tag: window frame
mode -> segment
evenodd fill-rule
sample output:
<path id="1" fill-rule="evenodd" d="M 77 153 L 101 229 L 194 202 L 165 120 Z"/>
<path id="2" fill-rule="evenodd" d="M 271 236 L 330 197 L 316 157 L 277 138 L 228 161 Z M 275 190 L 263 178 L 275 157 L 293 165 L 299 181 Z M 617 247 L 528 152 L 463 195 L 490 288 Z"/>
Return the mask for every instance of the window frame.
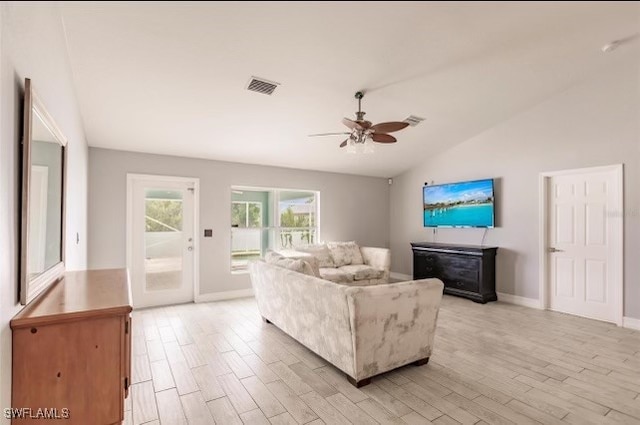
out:
<path id="1" fill-rule="evenodd" d="M 233 227 L 233 223 L 231 228 L 248 229 L 261 229 L 265 227 L 263 225 L 255 227 L 249 226 L 249 204 L 255 204 L 259 206 L 260 216 L 259 220 L 262 225 L 264 222 L 263 218 L 264 218 L 262 206 L 262 203 L 257 201 L 231 201 L 232 209 L 234 204 L 244 204 L 246 208 L 245 221 L 245 227 Z"/>
<path id="2" fill-rule="evenodd" d="M 245 268 L 233 268 L 233 233 L 237 230 L 241 231 L 251 229 L 261 232 L 261 241 L 266 233 L 268 240 L 268 249 L 276 250 L 293 249 L 293 247 L 282 248 L 279 236 L 282 230 L 306 230 L 314 232 L 314 238 L 313 243 L 319 243 L 321 240 L 321 220 L 320 213 L 321 209 L 320 198 L 321 192 L 316 189 L 298 189 L 269 187 L 232 185 L 230 189 L 232 194 L 236 191 L 261 192 L 269 192 L 270 196 L 269 202 L 266 203 L 269 214 L 269 223 L 264 223 L 264 211 L 261 204 L 261 217 L 262 227 L 248 227 L 244 228 L 236 227 L 231 227 L 229 251 L 230 259 L 229 265 L 231 274 L 245 274 L 249 271 Z M 306 227 L 281 227 L 280 197 L 282 192 L 300 192 L 313 194 L 315 207 L 314 222 L 314 226 Z M 231 200 L 231 206 L 235 203 L 262 203 L 254 201 L 237 201 Z M 263 258 L 264 253 L 262 251 L 260 258 Z M 246 218 L 248 221 L 248 209 Z"/>

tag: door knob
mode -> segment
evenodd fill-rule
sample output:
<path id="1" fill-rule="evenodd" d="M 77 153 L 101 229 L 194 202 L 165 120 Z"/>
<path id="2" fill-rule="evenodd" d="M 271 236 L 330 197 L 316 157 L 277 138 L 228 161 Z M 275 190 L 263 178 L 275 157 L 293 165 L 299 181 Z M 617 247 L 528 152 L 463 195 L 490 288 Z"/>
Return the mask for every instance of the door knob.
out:
<path id="1" fill-rule="evenodd" d="M 188 251 L 193 251 L 193 247 L 191 246 L 189 246 L 188 249 Z"/>
<path id="2" fill-rule="evenodd" d="M 548 250 L 549 253 L 552 253 L 563 252 L 563 251 L 554 247 L 549 247 Z"/>

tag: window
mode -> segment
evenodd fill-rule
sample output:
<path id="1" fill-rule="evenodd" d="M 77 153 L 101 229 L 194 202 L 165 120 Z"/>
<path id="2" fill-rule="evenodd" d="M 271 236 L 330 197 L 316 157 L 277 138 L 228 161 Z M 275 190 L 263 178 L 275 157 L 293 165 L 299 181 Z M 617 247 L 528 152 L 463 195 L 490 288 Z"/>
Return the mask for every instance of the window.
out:
<path id="1" fill-rule="evenodd" d="M 257 228 L 262 227 L 262 204 L 258 202 L 248 202 L 232 201 L 232 227 L 241 228 Z"/>
<path id="2" fill-rule="evenodd" d="M 232 187 L 231 219 L 231 271 L 240 272 L 246 270 L 247 265 L 250 260 L 261 258 L 268 249 L 294 249 L 301 246 L 315 243 L 318 239 L 319 230 L 318 219 L 318 205 L 319 193 L 315 191 L 301 190 L 267 189 L 239 187 Z"/>
<path id="3" fill-rule="evenodd" d="M 278 212 L 279 222 L 278 231 L 280 248 L 287 249 L 293 248 L 297 246 L 306 245 L 315 243 L 317 226 L 316 225 L 316 194 L 311 192 L 278 191 Z"/>

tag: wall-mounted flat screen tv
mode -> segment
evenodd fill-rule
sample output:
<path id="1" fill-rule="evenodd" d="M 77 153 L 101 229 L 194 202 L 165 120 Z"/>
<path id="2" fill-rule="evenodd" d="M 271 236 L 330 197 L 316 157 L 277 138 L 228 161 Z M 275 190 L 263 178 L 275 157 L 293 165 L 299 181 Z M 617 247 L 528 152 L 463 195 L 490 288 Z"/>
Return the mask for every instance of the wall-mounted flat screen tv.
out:
<path id="1" fill-rule="evenodd" d="M 428 185 L 423 187 L 423 207 L 424 227 L 471 227 L 490 228 L 494 227 L 494 188 L 493 179 L 471 181 L 437 185 Z"/>

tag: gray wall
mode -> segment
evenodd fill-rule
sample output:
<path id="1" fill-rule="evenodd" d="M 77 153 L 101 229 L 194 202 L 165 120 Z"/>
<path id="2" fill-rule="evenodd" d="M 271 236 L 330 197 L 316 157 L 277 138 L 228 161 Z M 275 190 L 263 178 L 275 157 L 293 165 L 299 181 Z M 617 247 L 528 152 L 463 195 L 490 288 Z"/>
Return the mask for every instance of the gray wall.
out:
<path id="1" fill-rule="evenodd" d="M 66 235 L 66 269 L 86 269 L 87 163 L 87 149 L 83 126 L 76 101 L 66 49 L 61 19 L 57 9 L 51 3 L 42 3 L 37 7 L 30 7 L 19 4 L 12 6 L 3 2 L 0 7 L 0 225 L 0 406 L 10 407 L 11 375 L 11 331 L 8 325 L 9 321 L 21 308 L 17 301 L 20 209 L 19 197 L 20 179 L 19 170 L 23 85 L 25 76 L 31 78 L 36 92 L 68 140 Z M 10 423 L 2 415 L 0 423 Z M 80 242 L 76 244 L 76 233 L 80 234 Z"/>
<path id="2" fill-rule="evenodd" d="M 89 263 L 90 269 L 126 267 L 126 242 L 125 238 L 126 218 L 126 174 L 131 173 L 196 177 L 200 179 L 200 282 L 201 294 L 250 288 L 248 275 L 232 275 L 230 271 L 231 218 L 231 187 L 235 185 L 315 190 L 320 191 L 321 239 L 326 240 L 355 240 L 364 245 L 387 247 L 389 243 L 389 187 L 386 179 L 242 164 L 90 148 L 89 155 Z M 204 228 L 213 228 L 213 238 L 202 237 Z"/>
<path id="3" fill-rule="evenodd" d="M 439 242 L 481 244 L 484 229 L 439 229 L 437 235 L 422 226 L 422 189 L 424 182 L 440 183 L 485 178 L 496 178 L 497 228 L 488 230 L 484 244 L 499 246 L 497 265 L 497 291 L 538 299 L 538 182 L 539 172 L 624 163 L 625 203 L 624 219 L 625 231 L 625 316 L 640 318 L 640 203 L 639 181 L 640 177 L 640 72 L 637 61 L 630 50 L 619 54 L 627 54 L 629 58 L 531 109 L 441 154 L 425 159 L 424 163 L 395 178 L 391 191 L 391 225 L 392 270 L 410 274 L 412 269 L 411 241 L 433 241 L 435 236 Z"/>

